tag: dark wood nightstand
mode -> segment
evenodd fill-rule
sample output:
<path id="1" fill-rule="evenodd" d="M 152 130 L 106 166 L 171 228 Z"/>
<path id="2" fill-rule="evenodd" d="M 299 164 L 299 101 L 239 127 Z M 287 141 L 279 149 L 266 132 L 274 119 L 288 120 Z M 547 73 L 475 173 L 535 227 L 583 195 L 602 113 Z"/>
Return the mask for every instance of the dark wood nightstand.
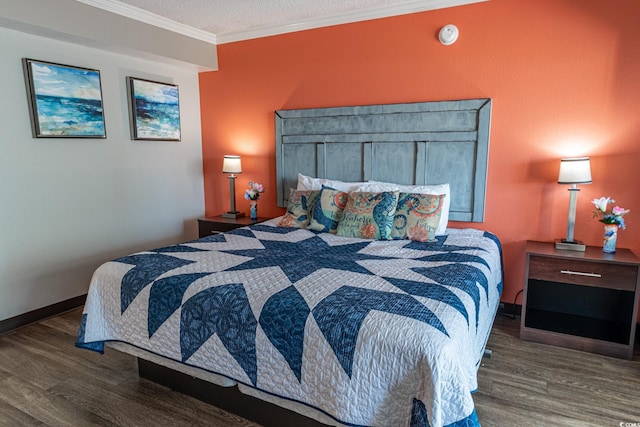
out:
<path id="1" fill-rule="evenodd" d="M 257 220 L 253 220 L 248 217 L 242 217 L 234 219 L 232 218 L 225 218 L 221 216 L 217 216 L 213 217 L 198 218 L 198 226 L 199 238 L 229 231 L 242 227 L 254 224 L 268 220 L 270 218 L 258 218 Z"/>
<path id="2" fill-rule="evenodd" d="M 526 248 L 526 263 L 520 335 L 521 339 L 612 356 L 631 359 L 633 352 L 639 295 L 639 275 L 640 261 L 629 249 L 619 249 L 613 254 L 604 254 L 599 247 L 587 247 L 585 252 L 558 250 L 550 243 L 528 241 Z"/>

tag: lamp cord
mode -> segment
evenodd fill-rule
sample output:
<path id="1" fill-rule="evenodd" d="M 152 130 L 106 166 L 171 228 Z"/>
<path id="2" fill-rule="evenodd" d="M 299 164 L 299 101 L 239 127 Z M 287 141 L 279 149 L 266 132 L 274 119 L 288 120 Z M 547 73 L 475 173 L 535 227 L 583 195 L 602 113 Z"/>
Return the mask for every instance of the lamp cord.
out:
<path id="1" fill-rule="evenodd" d="M 519 295 L 523 293 L 523 289 L 522 289 L 520 290 L 519 290 L 514 298 L 514 300 L 512 306 L 512 312 L 510 315 L 504 312 L 501 312 L 502 315 L 511 319 L 514 320 L 516 319 L 516 310 L 515 308 L 517 299 Z"/>

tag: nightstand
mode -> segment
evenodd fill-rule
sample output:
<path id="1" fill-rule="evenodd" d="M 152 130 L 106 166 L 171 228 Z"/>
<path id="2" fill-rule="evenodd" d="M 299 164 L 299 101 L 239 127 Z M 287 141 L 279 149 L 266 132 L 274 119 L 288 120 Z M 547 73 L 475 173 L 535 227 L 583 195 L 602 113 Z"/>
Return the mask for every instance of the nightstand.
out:
<path id="1" fill-rule="evenodd" d="M 198 226 L 199 238 L 229 231 L 242 227 L 268 220 L 268 218 L 258 218 L 257 220 L 253 220 L 248 217 L 232 218 L 225 218 L 221 216 L 201 218 L 198 219 Z"/>
<path id="2" fill-rule="evenodd" d="M 598 247 L 587 247 L 585 252 L 558 250 L 550 243 L 528 241 L 526 245 L 526 261 L 520 335 L 521 339 L 612 356 L 631 359 L 633 352 L 639 295 L 639 277 L 640 261 L 629 249 L 619 249 L 613 254 L 606 254 Z"/>

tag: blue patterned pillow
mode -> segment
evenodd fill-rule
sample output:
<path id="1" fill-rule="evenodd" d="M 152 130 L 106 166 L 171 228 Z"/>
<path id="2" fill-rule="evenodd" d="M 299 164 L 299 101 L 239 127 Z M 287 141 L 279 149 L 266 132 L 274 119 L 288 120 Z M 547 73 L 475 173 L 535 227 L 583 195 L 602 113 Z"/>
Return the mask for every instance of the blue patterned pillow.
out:
<path id="1" fill-rule="evenodd" d="M 392 238 L 397 239 L 408 239 L 425 242 L 430 241 L 434 241 L 442 211 L 445 195 L 434 195 L 411 193 L 400 193 L 398 202 L 393 222 L 393 229 L 391 233 Z"/>
<path id="2" fill-rule="evenodd" d="M 307 228 L 312 230 L 331 233 L 335 234 L 339 221 L 348 198 L 348 193 L 337 190 L 323 185 L 313 207 L 309 226 Z"/>
<path id="3" fill-rule="evenodd" d="M 288 201 L 287 212 L 281 219 L 278 225 L 282 227 L 299 228 L 306 228 L 310 222 L 310 213 L 320 191 L 318 190 L 300 190 L 290 189 L 290 193 Z"/>
<path id="4" fill-rule="evenodd" d="M 391 233 L 399 192 L 397 191 L 393 192 L 350 192 L 347 204 L 345 208 L 337 229 L 337 234 L 341 236 L 350 237 L 356 237 L 368 239 L 381 239 L 386 240 L 391 239 Z"/>

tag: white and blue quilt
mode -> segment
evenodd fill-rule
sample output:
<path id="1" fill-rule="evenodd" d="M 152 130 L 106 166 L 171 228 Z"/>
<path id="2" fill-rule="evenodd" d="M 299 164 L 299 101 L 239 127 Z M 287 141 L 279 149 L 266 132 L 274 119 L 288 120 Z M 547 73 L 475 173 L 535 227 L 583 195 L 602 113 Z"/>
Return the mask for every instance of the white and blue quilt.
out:
<path id="1" fill-rule="evenodd" d="M 243 387 L 310 408 L 323 415 L 322 421 L 346 426 L 479 426 L 471 394 L 477 389 L 477 372 L 502 291 L 502 260 L 500 243 L 493 234 L 474 229 L 449 229 L 447 235 L 437 236 L 437 242 L 424 243 L 407 240 L 377 241 L 343 237 L 301 229 L 277 227 L 273 221 L 185 243 L 130 255 L 108 262 L 97 269 L 91 282 L 76 345 L 103 353 L 105 342 L 125 343 L 182 364 L 226 377 Z"/>

